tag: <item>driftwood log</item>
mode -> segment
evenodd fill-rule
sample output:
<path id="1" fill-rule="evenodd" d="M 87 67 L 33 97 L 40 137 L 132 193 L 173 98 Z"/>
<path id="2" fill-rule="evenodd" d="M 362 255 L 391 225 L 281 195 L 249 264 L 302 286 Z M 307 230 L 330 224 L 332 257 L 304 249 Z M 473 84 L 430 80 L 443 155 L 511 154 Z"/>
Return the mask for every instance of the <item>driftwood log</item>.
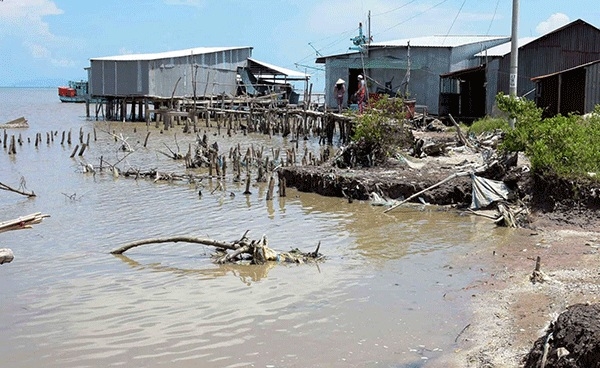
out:
<path id="1" fill-rule="evenodd" d="M 279 253 L 268 247 L 267 235 L 263 235 L 260 240 L 250 240 L 247 236 L 248 230 L 239 240 L 231 242 L 226 242 L 205 238 L 201 238 L 189 236 L 177 236 L 161 238 L 152 238 L 140 240 L 125 244 L 121 247 L 110 252 L 111 254 L 118 255 L 122 254 L 132 248 L 147 244 L 170 243 L 185 242 L 213 246 L 217 248 L 217 252 L 213 255 L 214 262 L 220 264 L 233 262 L 248 261 L 252 264 L 262 264 L 272 261 L 279 261 L 291 263 L 304 263 L 323 259 L 323 255 L 319 253 L 320 241 L 314 252 L 303 253 L 297 249 L 293 249 L 289 252 Z"/>
<path id="2" fill-rule="evenodd" d="M 33 227 L 31 225 L 39 223 L 44 219 L 42 218 L 50 217 L 49 215 L 38 212 L 30 215 L 20 217 L 16 219 L 0 222 L 0 233 L 6 231 L 24 229 Z"/>
<path id="3" fill-rule="evenodd" d="M 31 225 L 39 223 L 46 217 L 49 217 L 49 215 L 38 213 L 32 214 L 17 218 L 17 219 L 0 222 L 0 233 L 13 230 L 17 230 L 21 229 L 32 228 Z M 0 264 L 6 263 L 10 263 L 14 259 L 14 255 L 11 249 L 6 248 L 2 248 L 0 251 Z"/>

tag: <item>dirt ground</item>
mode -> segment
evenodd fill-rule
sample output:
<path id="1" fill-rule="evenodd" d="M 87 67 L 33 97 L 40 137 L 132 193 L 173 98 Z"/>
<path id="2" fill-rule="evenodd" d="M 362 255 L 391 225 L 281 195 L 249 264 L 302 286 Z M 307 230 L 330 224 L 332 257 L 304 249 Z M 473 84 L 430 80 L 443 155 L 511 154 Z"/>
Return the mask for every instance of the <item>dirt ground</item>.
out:
<path id="1" fill-rule="evenodd" d="M 549 183 L 540 184 L 528 178 L 528 160 L 520 155 L 512 174 L 520 200 L 531 205 L 526 228 L 515 229 L 510 242 L 498 245 L 494 251 L 484 250 L 467 255 L 464 260 L 464 267 L 481 266 L 483 276 L 471 286 L 473 319 L 457 338 L 458 348 L 444 360 L 434 363 L 432 367 L 474 367 L 478 368 L 523 367 L 524 358 L 538 338 L 544 334 L 546 328 L 567 306 L 578 303 L 600 303 L 600 232 L 596 232 L 599 212 L 569 198 L 559 198 L 566 193 L 560 186 Z M 468 170 L 483 164 L 485 152 L 477 152 L 450 144 L 446 154 L 419 159 L 405 155 L 380 168 L 344 169 L 325 165 L 311 169 L 304 167 L 298 171 L 292 169 L 284 174 L 289 184 L 301 190 L 364 200 L 372 191 L 392 199 L 407 196 L 428 187 L 457 172 Z M 471 195 L 469 177 L 454 180 L 422 195 L 422 200 L 432 203 L 458 207 L 468 205 Z M 456 141 L 456 133 L 416 132 L 416 139 Z M 533 283 L 531 277 L 539 255 L 543 280 Z M 587 190 L 594 201 L 596 189 Z"/>
<path id="2" fill-rule="evenodd" d="M 500 245 L 492 252 L 470 254 L 465 263 L 482 265 L 485 276 L 471 286 L 473 318 L 470 324 L 458 339 L 459 347 L 450 361 L 442 366 L 489 368 L 494 367 L 519 367 L 523 365 L 523 359 L 538 338 L 544 334 L 546 328 L 567 306 L 578 303 L 600 303 L 600 265 L 599 261 L 600 233 L 589 229 L 567 227 L 539 218 L 532 223 L 532 229 L 516 229 L 511 242 Z M 541 260 L 541 269 L 545 277 L 545 281 L 533 283 L 531 279 L 538 255 Z"/>

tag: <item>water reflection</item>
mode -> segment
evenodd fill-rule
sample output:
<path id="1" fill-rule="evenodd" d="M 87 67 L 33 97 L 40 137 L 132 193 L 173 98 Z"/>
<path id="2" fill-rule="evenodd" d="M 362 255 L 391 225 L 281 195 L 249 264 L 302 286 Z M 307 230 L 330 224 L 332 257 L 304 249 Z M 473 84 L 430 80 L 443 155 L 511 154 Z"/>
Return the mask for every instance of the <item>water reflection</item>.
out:
<path id="1" fill-rule="evenodd" d="M 122 253 L 113 255 L 134 269 L 145 270 L 149 269 L 158 272 L 166 272 L 178 275 L 201 276 L 201 279 L 214 279 L 220 277 L 228 276 L 232 275 L 238 278 L 243 283 L 248 286 L 252 284 L 260 281 L 267 277 L 270 270 L 278 265 L 274 262 L 268 262 L 264 265 L 244 264 L 221 264 L 215 265 L 202 269 L 183 268 L 163 265 L 158 263 L 143 264 L 130 258 Z"/>

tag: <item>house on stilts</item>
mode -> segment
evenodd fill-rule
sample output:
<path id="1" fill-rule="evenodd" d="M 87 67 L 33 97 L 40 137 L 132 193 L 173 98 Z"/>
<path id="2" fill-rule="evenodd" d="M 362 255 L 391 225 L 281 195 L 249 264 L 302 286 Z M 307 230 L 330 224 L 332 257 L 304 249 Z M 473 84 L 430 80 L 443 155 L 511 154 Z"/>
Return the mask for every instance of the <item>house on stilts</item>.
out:
<path id="1" fill-rule="evenodd" d="M 241 102 L 244 97 L 269 96 L 273 99 L 287 103 L 292 99 L 297 102 L 298 97 L 293 88 L 293 82 L 301 81 L 308 83 L 310 76 L 307 74 L 271 65 L 252 58 L 252 47 L 203 47 L 181 50 L 147 54 L 132 54 L 92 58 L 88 69 L 89 95 L 104 102 L 96 105 L 96 119 L 101 112 L 107 120 L 116 120 L 146 121 L 158 119 L 166 111 L 173 114 L 190 117 L 204 105 L 239 98 Z"/>

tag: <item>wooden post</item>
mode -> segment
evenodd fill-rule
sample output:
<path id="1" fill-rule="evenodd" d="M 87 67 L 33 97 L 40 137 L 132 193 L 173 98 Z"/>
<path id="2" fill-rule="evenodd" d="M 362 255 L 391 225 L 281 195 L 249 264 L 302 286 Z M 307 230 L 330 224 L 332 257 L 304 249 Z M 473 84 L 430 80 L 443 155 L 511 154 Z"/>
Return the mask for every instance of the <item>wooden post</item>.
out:
<path id="1" fill-rule="evenodd" d="M 79 151 L 78 156 L 82 156 L 84 152 L 87 147 L 87 144 L 86 143 L 82 143 L 81 149 Z"/>
<path id="2" fill-rule="evenodd" d="M 279 185 L 279 196 L 282 197 L 286 197 L 286 180 L 284 176 L 281 171 L 280 169 L 277 173 L 278 173 Z"/>
<path id="3" fill-rule="evenodd" d="M 8 154 L 14 154 L 18 153 L 16 151 L 15 136 L 13 135 L 11 135 L 11 140 L 9 149 Z"/>
<path id="4" fill-rule="evenodd" d="M 248 195 L 252 194 L 251 193 L 249 189 L 250 187 L 250 173 L 248 170 L 247 174 L 246 183 L 246 188 L 243 194 Z"/>
<path id="5" fill-rule="evenodd" d="M 63 129 L 62 134 L 61 143 L 59 144 L 63 145 L 64 144 L 65 136 L 65 132 Z"/>
<path id="6" fill-rule="evenodd" d="M 222 178 L 224 179 L 226 175 L 226 170 L 227 166 L 226 163 L 226 159 L 225 155 L 222 155 Z"/>
<path id="7" fill-rule="evenodd" d="M 71 145 L 71 130 L 69 130 L 67 137 L 67 144 L 70 145 Z"/>
<path id="8" fill-rule="evenodd" d="M 214 153 L 215 163 L 216 174 L 217 178 L 220 178 L 221 176 L 221 169 L 219 163 L 219 158 L 217 153 Z"/>
<path id="9" fill-rule="evenodd" d="M 125 98 L 123 98 L 121 104 L 121 119 L 124 123 L 126 121 L 127 113 L 127 102 Z"/>
<path id="10" fill-rule="evenodd" d="M 268 189 L 266 199 L 268 201 L 273 199 L 274 183 L 274 179 L 272 175 L 269 180 Z"/>
<path id="11" fill-rule="evenodd" d="M 151 132 L 149 131 L 148 131 L 145 138 L 143 147 L 146 148 L 148 140 L 149 137 Z"/>
<path id="12" fill-rule="evenodd" d="M 74 157 L 76 153 L 79 148 L 79 145 L 76 145 L 70 156 L 70 158 L 73 158 Z"/>

